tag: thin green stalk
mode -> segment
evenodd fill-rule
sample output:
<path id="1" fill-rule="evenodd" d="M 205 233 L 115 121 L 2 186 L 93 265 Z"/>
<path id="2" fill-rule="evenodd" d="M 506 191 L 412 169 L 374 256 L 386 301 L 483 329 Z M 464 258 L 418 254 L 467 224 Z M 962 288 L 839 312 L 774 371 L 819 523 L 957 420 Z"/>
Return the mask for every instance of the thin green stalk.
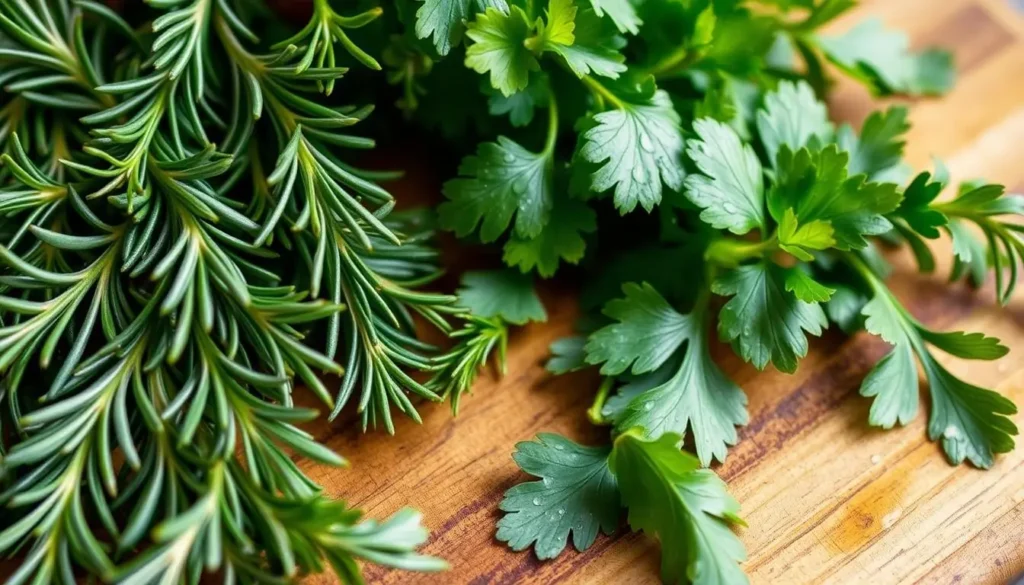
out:
<path id="1" fill-rule="evenodd" d="M 609 425 L 613 422 L 603 416 L 602 411 L 614 382 L 614 378 L 610 377 L 604 377 L 599 387 L 598 392 L 591 406 L 587 411 L 588 418 L 592 424 L 599 425 Z"/>
<path id="2" fill-rule="evenodd" d="M 581 79 L 583 83 L 595 96 L 601 104 L 606 100 L 618 109 L 627 109 L 628 105 L 603 85 L 592 77 L 588 75 L 584 75 Z"/>

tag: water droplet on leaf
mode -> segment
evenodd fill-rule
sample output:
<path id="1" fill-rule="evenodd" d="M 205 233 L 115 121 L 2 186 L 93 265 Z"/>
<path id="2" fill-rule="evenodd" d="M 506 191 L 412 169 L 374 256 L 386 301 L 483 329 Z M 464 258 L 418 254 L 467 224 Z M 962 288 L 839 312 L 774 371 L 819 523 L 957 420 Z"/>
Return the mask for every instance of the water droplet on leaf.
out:
<path id="1" fill-rule="evenodd" d="M 653 152 L 654 148 L 651 140 L 648 134 L 641 132 L 639 142 L 642 149 L 648 152 Z"/>
<path id="2" fill-rule="evenodd" d="M 541 502 L 540 502 L 539 498 L 533 498 L 532 502 L 534 506 L 539 506 Z"/>

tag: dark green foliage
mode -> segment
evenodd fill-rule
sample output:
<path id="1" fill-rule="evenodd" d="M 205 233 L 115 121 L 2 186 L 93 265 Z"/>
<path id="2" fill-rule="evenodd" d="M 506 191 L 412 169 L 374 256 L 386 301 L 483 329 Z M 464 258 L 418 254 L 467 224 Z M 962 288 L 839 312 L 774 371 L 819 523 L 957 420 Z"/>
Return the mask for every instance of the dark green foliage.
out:
<path id="1" fill-rule="evenodd" d="M 7 583 L 74 583 L 82 573 L 125 584 L 197 582 L 203 574 L 217 573 L 225 582 L 282 583 L 301 573 L 334 570 L 345 583 L 362 583 L 357 559 L 413 570 L 442 570 L 444 562 L 414 552 L 426 537 L 417 513 L 407 510 L 380 524 L 326 495 L 291 459 L 296 455 L 334 466 L 346 461 L 296 426 L 317 416 L 317 411 L 294 406 L 293 388 L 304 384 L 333 412 L 355 402 L 364 422 L 392 427 L 391 407 L 417 418 L 409 392 L 436 401 L 448 388 L 415 381 L 406 370 L 437 371 L 446 354 L 414 338 L 414 316 L 450 333 L 455 297 L 417 291 L 439 274 L 423 216 L 390 213 L 395 202 L 370 173 L 346 164 L 346 150 L 372 147 L 373 141 L 347 132 L 372 109 L 340 105 L 325 96 L 344 87 L 334 44 L 372 68 L 377 63 L 350 41 L 345 31 L 375 19 L 379 9 L 346 18 L 318 0 L 312 23 L 292 38 L 267 49 L 254 32 L 266 24 L 253 2 L 224 0 L 155 0 L 127 11 L 132 22 L 93 0 L 6 0 L 0 4 L 0 75 L 3 79 L 0 194 L 1 421 L 0 550 L 22 559 Z M 325 378 L 343 376 L 335 396 Z"/>
<path id="2" fill-rule="evenodd" d="M 429 43 L 411 44 L 449 70 L 459 61 L 483 89 L 461 93 L 451 104 L 426 100 L 409 115 L 429 128 L 442 118 L 466 158 L 445 188 L 440 225 L 458 235 L 503 244 L 506 265 L 547 278 L 558 272 L 583 281 L 582 304 L 589 313 L 579 335 L 557 341 L 547 368 L 558 375 L 598 365 L 601 382 L 587 415 L 594 423 L 610 425 L 616 443 L 609 468 L 619 487 L 633 527 L 657 534 L 666 547 L 661 578 L 667 582 L 732 583 L 744 580 L 735 567 L 745 554 L 726 526 L 736 519 L 736 503 L 725 495 L 708 495 L 722 486 L 711 472 L 695 470 L 724 458 L 747 419 L 745 394 L 710 359 L 713 334 L 753 366 L 792 372 L 830 322 L 849 333 L 863 326 L 895 347 L 865 379 L 862 394 L 875 397 L 869 423 L 886 427 L 911 421 L 919 404 L 915 354 L 927 374 L 932 401 L 928 437 L 941 442 L 951 462 L 987 467 L 1013 446 L 1015 405 L 997 394 L 957 379 L 929 353 L 928 345 L 966 359 L 995 359 L 1006 351 L 996 340 L 976 334 L 934 332 L 915 320 L 890 292 L 874 241 L 906 242 L 926 273 L 936 262 L 925 241 L 946 232 L 954 239 L 954 277 L 980 284 L 991 267 L 1001 302 L 1013 292 L 1024 251 L 1018 220 L 1024 208 L 998 186 L 973 185 L 951 201 L 936 199 L 948 181 L 942 172 L 912 179 L 903 159 L 908 110 L 899 106 L 869 116 L 860 129 L 832 124 L 823 100 L 835 73 L 849 75 L 877 95 L 918 96 L 945 93 L 955 79 L 950 55 L 938 49 L 910 52 L 907 36 L 871 19 L 837 35 L 820 29 L 856 4 L 851 0 L 571 0 L 487 2 L 424 0 L 415 15 L 401 14 L 394 27 Z M 533 544 L 541 559 L 558 554 L 570 532 L 523 496 L 546 489 L 535 481 L 508 491 L 498 535 L 516 550 Z M 579 477 L 558 471 L 556 448 L 584 449 L 550 436 L 517 452 L 524 471 L 543 477 Z M 509 280 L 477 307 L 496 315 L 519 284 Z M 564 495 L 578 517 L 587 482 L 579 480 Z M 551 453 L 543 467 L 522 453 Z M 697 459 L 677 449 L 692 440 Z M 591 520 L 608 506 L 589 507 Z M 486 103 L 492 120 L 478 119 Z"/>

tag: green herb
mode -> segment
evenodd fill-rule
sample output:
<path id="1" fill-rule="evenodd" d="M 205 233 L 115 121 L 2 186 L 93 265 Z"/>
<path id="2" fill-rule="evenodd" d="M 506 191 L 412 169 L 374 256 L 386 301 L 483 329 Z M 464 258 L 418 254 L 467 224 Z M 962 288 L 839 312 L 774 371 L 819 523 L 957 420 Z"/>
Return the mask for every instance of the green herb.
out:
<path id="1" fill-rule="evenodd" d="M 1014 446 L 1013 403 L 956 377 L 931 354 L 932 346 L 961 359 L 997 360 L 1008 350 L 985 334 L 936 331 L 916 319 L 886 285 L 889 270 L 878 246 L 907 244 L 924 273 L 937 264 L 926 240 L 949 235 L 955 256 L 951 278 L 979 285 L 992 273 L 999 303 L 1011 299 L 1024 255 L 1024 200 L 986 183 L 967 183 L 948 197 L 945 169 L 915 175 L 902 160 L 908 112 L 899 106 L 870 115 L 859 130 L 831 124 L 823 98 L 835 73 L 848 75 L 877 95 L 937 95 L 951 88 L 952 57 L 940 50 L 910 51 L 907 37 L 871 19 L 838 35 L 821 29 L 855 4 L 850 0 L 607 0 L 370 2 L 351 15 L 315 0 L 307 24 L 290 25 L 259 0 L 149 0 L 118 12 L 95 0 L 9 0 L 0 2 L 0 454 L 0 551 L 22 559 L 8 583 L 72 583 L 82 576 L 125 584 L 196 582 L 212 572 L 228 582 L 279 583 L 329 568 L 345 583 L 362 583 L 358 559 L 408 570 L 443 570 L 444 562 L 415 552 L 427 537 L 417 513 L 407 509 L 380 523 L 331 498 L 294 463 L 293 455 L 334 466 L 346 461 L 299 427 L 318 413 L 295 405 L 294 387 L 307 387 L 335 418 L 348 407 L 362 424 L 394 431 L 394 410 L 419 421 L 420 402 L 449 400 L 454 413 L 488 363 L 503 373 L 511 327 L 547 319 L 532 274 L 581 282 L 579 334 L 554 342 L 548 369 L 559 375 L 592 367 L 600 380 L 586 417 L 611 431 L 611 445 L 587 447 L 550 433 L 518 445 L 514 460 L 536 479 L 508 490 L 496 537 L 543 559 L 558 556 L 570 538 L 580 551 L 617 529 L 625 507 L 631 527 L 662 540 L 665 583 L 743 584 L 739 505 L 709 465 L 724 460 L 748 419 L 746 395 L 712 360 L 713 334 L 756 367 L 792 372 L 826 328 L 865 329 L 893 346 L 863 381 L 861 393 L 872 400 L 868 424 L 889 428 L 917 417 L 920 363 L 930 395 L 928 434 L 953 463 L 989 467 Z M 381 118 L 415 124 L 453 140 L 465 157 L 444 187 L 436 226 L 500 249 L 506 269 L 466 273 L 456 295 L 430 292 L 441 270 L 431 212 L 403 210 L 380 184 L 398 175 L 354 167 L 350 151 L 373 148 L 371 125 Z M 417 334 L 434 328 L 436 346 Z"/>
<path id="2" fill-rule="evenodd" d="M 884 283 L 888 270 L 877 245 L 908 243 L 925 273 L 936 265 L 926 241 L 946 232 L 954 240 L 954 278 L 979 284 L 993 271 L 999 301 L 1009 300 L 1024 253 L 1018 221 L 1024 205 L 995 185 L 968 185 L 953 200 L 937 199 L 947 183 L 944 170 L 915 177 L 902 160 L 908 112 L 899 106 L 869 116 L 860 130 L 831 124 L 823 98 L 835 73 L 848 75 L 878 95 L 935 95 L 949 90 L 954 76 L 950 54 L 940 50 L 910 51 L 907 36 L 870 19 L 840 35 L 820 30 L 855 4 L 847 0 L 580 2 L 554 0 L 479 7 L 467 19 L 464 48 L 434 46 L 447 64 L 459 62 L 485 86 L 477 99 L 493 119 L 455 125 L 458 113 L 444 109 L 447 126 L 462 141 L 483 140 L 446 187 L 440 224 L 458 235 L 503 245 L 506 265 L 547 278 L 579 265 L 567 278 L 582 281 L 581 301 L 588 313 L 578 334 L 554 343 L 548 369 L 558 375 L 595 366 L 602 378 L 587 416 L 594 424 L 609 425 L 615 445 L 609 453 L 548 435 L 520 446 L 515 458 L 525 471 L 545 479 L 510 489 L 497 535 L 517 550 L 533 544 L 541 559 L 558 554 L 576 523 L 551 521 L 552 501 L 565 502 L 566 514 L 591 520 L 573 534 L 578 549 L 589 545 L 613 498 L 596 498 L 595 478 L 604 477 L 603 456 L 634 528 L 656 534 L 666 548 L 661 577 L 667 582 L 730 583 L 746 581 L 737 568 L 745 553 L 729 528 L 739 509 L 712 472 L 697 469 L 725 459 L 747 417 L 745 393 L 716 366 L 709 349 L 713 333 L 753 366 L 794 372 L 815 338 L 832 324 L 849 333 L 863 327 L 894 346 L 864 381 L 862 394 L 874 398 L 868 423 L 887 428 L 913 420 L 918 406 L 917 362 L 923 366 L 932 398 L 928 436 L 941 443 L 950 461 L 987 467 L 1013 446 L 1015 405 L 997 394 L 956 378 L 929 353 L 931 345 L 963 359 L 998 359 L 1007 349 L 982 334 L 934 332 L 910 315 Z M 518 285 L 510 280 L 477 304 L 482 315 L 517 314 Z M 437 105 L 424 105 L 412 118 L 429 127 L 442 117 Z M 557 447 L 586 456 L 587 464 L 567 470 Z M 399 18 L 396 26 L 421 29 L 428 1 L 414 24 Z M 527 493 L 544 503 L 534 510 Z M 692 445 L 696 459 L 679 449 Z M 461 103 L 467 119 L 475 108 Z"/>
<path id="3" fill-rule="evenodd" d="M 362 583 L 358 559 L 410 570 L 437 571 L 445 562 L 415 553 L 427 537 L 418 513 L 407 509 L 380 523 L 331 498 L 292 461 L 295 455 L 337 467 L 346 461 L 297 426 L 318 414 L 293 403 L 297 383 L 311 390 L 328 410 L 357 403 L 364 424 L 381 422 L 392 430 L 391 407 L 418 417 L 408 392 L 437 401 L 449 388 L 413 380 L 407 370 L 437 371 L 450 354 L 414 339 L 412 315 L 419 315 L 447 334 L 462 317 L 454 297 L 417 291 L 439 275 L 426 215 L 391 212 L 395 200 L 375 181 L 387 177 L 347 165 L 345 149 L 372 147 L 373 141 L 347 132 L 371 110 L 340 105 L 326 99 L 347 70 L 335 61 L 352 58 L 377 69 L 376 61 L 353 44 L 346 33 L 379 17 L 380 9 L 344 17 L 319 0 L 309 26 L 276 46 L 261 43 L 254 31 L 270 31 L 270 22 L 251 3 L 222 0 L 162 0 L 132 8 L 130 22 L 103 4 L 87 0 L 17 0 L 0 3 L 0 75 L 3 79 L 0 190 L 0 373 L 3 377 L 0 446 L 0 552 L 17 554 L 21 562 L 7 583 L 75 583 L 84 574 L 123 584 L 197 582 L 202 573 L 217 572 L 228 582 L 277 583 L 331 569 L 346 583 Z M 323 378 L 344 375 L 339 395 L 332 394 Z"/>

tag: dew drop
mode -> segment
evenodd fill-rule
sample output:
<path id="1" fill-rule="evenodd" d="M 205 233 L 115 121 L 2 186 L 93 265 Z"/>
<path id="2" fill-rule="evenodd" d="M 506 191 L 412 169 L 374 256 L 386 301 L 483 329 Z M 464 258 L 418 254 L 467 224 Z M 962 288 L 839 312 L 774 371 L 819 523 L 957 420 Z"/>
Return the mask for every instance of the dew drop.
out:
<path id="1" fill-rule="evenodd" d="M 533 498 L 532 502 L 534 506 L 539 506 L 541 502 L 539 498 Z"/>
<path id="2" fill-rule="evenodd" d="M 512 189 L 514 193 L 521 195 L 527 192 L 529 183 L 527 179 L 520 179 L 513 182 Z"/>
<path id="3" fill-rule="evenodd" d="M 723 210 L 728 214 L 736 214 L 738 210 L 734 204 L 727 202 L 723 202 Z"/>
<path id="4" fill-rule="evenodd" d="M 643 409 L 646 411 L 650 411 L 654 408 L 653 402 L 648 402 L 643 405 Z"/>
<path id="5" fill-rule="evenodd" d="M 514 162 L 515 158 L 511 153 L 506 153 L 503 158 L 504 162 L 509 163 L 510 163 Z"/>
<path id="6" fill-rule="evenodd" d="M 561 508 L 559 510 L 558 508 L 558 513 L 560 516 L 565 514 L 565 510 Z"/>
<path id="7" fill-rule="evenodd" d="M 639 142 L 642 149 L 648 152 L 653 152 L 654 148 L 651 140 L 648 134 L 641 132 Z"/>
<path id="8" fill-rule="evenodd" d="M 876 454 L 871 456 L 871 463 L 876 465 L 880 463 L 882 459 L 881 455 Z"/>
<path id="9" fill-rule="evenodd" d="M 641 182 L 646 179 L 646 174 L 641 164 L 637 164 L 637 165 L 633 167 L 631 175 L 634 180 Z"/>
<path id="10" fill-rule="evenodd" d="M 946 439 L 954 439 L 959 437 L 959 430 L 951 425 L 946 427 L 943 433 L 943 437 Z"/>
<path id="11" fill-rule="evenodd" d="M 561 445 L 555 445 L 555 449 L 559 451 L 565 450 L 563 449 L 565 448 Z"/>

